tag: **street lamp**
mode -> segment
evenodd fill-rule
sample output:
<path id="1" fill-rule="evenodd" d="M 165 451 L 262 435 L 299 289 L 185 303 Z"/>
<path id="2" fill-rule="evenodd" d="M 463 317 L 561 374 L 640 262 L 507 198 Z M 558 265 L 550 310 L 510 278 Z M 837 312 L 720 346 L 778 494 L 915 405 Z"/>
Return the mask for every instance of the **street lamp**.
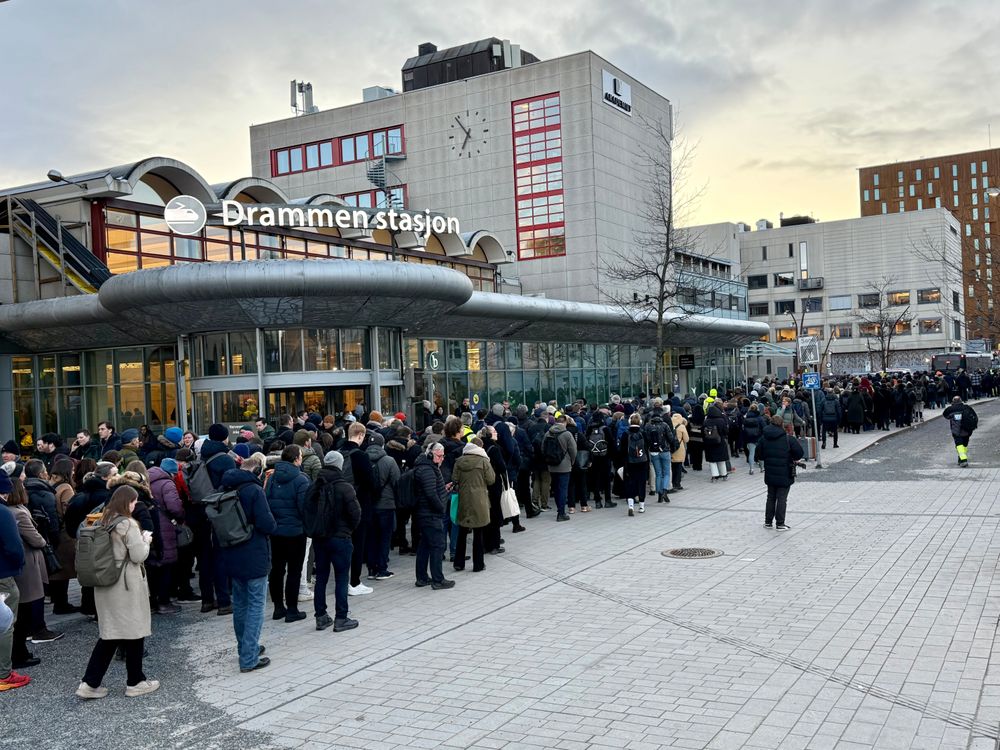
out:
<path id="1" fill-rule="evenodd" d="M 64 177 L 61 172 L 55 169 L 50 169 L 47 174 L 48 179 L 56 183 L 65 183 L 73 185 L 85 191 L 88 189 L 86 185 L 81 183 L 75 182 Z"/>

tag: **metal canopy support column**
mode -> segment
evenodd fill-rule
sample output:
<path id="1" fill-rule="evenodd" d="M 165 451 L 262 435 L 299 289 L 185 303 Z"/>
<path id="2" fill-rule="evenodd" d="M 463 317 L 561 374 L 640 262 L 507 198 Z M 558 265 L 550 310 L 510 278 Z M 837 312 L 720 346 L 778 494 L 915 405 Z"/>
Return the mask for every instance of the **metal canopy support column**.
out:
<path id="1" fill-rule="evenodd" d="M 186 432 L 189 428 L 187 382 L 185 367 L 186 351 L 186 335 L 177 335 L 177 348 L 175 364 L 175 374 L 179 421 L 179 427 Z"/>
<path id="2" fill-rule="evenodd" d="M 378 327 L 370 328 L 369 341 L 371 372 L 371 397 L 369 403 L 370 410 L 382 412 L 381 395 L 380 362 L 378 336 Z"/>
<path id="3" fill-rule="evenodd" d="M 257 385 L 258 395 L 258 415 L 266 420 L 271 416 L 267 411 L 264 386 L 264 372 L 265 362 L 263 329 L 258 326 L 255 330 L 256 352 Z"/>

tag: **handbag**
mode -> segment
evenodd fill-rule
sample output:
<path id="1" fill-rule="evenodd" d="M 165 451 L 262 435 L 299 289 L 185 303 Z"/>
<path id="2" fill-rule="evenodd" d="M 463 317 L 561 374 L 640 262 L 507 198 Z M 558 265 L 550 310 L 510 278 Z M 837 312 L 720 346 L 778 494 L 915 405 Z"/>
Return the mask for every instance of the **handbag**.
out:
<path id="1" fill-rule="evenodd" d="M 450 519 L 453 525 L 458 526 L 459 495 L 458 492 L 452 492 L 450 496 L 450 504 L 449 513 Z"/>
<path id="2" fill-rule="evenodd" d="M 174 523 L 176 534 L 176 543 L 179 548 L 188 546 L 194 542 L 194 533 L 192 529 L 185 524 L 179 524 L 175 521 L 171 521 Z"/>
<path id="3" fill-rule="evenodd" d="M 47 544 L 42 550 L 44 557 L 46 568 L 49 575 L 57 573 L 61 571 L 63 567 L 58 557 L 51 544 Z"/>
<path id="4" fill-rule="evenodd" d="M 501 514 L 504 519 L 514 518 L 519 516 L 520 510 L 515 491 L 504 478 L 504 488 L 500 497 L 500 502 Z"/>

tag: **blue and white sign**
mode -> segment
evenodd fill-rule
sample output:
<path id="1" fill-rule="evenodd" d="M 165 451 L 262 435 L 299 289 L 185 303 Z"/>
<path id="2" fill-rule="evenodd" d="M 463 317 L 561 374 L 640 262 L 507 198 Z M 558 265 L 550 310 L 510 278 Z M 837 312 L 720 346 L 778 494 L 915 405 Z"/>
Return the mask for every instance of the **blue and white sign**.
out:
<path id="1" fill-rule="evenodd" d="M 805 389 L 812 390 L 818 390 L 821 388 L 820 373 L 804 373 L 802 376 L 802 384 Z"/>

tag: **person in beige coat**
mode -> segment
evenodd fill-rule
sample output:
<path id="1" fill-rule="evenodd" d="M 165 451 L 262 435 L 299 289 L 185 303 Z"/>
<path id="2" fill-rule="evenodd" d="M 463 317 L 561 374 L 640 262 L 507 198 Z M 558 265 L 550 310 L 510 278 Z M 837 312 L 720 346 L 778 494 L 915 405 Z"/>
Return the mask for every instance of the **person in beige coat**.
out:
<path id="1" fill-rule="evenodd" d="M 679 413 L 675 412 L 671 418 L 675 433 L 679 446 L 671 455 L 671 478 L 672 490 L 676 491 L 685 489 L 681 486 L 681 482 L 683 471 L 683 466 L 687 453 L 687 445 L 690 438 L 687 429 L 687 420 Z"/>
<path id="2" fill-rule="evenodd" d="M 41 661 L 28 651 L 26 642 L 34 627 L 38 613 L 44 606 L 44 585 L 49 583 L 43 550 L 49 542 L 39 533 L 28 508 L 28 497 L 20 478 L 11 478 L 12 491 L 8 495 L 6 503 L 14 516 L 23 547 L 25 562 L 22 572 L 14 578 L 19 591 L 19 598 L 13 636 L 12 663 L 15 669 L 36 666 Z"/>
<path id="3" fill-rule="evenodd" d="M 116 488 L 106 506 L 99 523 L 111 531 L 115 560 L 126 562 L 118 580 L 113 586 L 95 587 L 95 603 L 98 614 L 99 638 L 94 648 L 83 679 L 76 691 L 78 697 L 89 699 L 104 698 L 109 691 L 100 685 L 118 647 L 124 649 L 127 673 L 126 697 L 137 697 L 159 689 L 159 681 L 147 679 L 142 669 L 144 638 L 151 635 L 151 617 L 148 586 L 143 563 L 149 555 L 152 532 L 142 531 L 132 515 L 138 501 L 138 495 L 133 487 L 122 485 Z"/>
<path id="4" fill-rule="evenodd" d="M 497 481 L 496 473 L 479 438 L 473 438 L 464 446 L 462 456 L 456 460 L 452 473 L 452 482 L 458 491 L 458 505 L 457 520 L 460 527 L 454 559 L 454 570 L 464 570 L 468 534 L 472 529 L 473 539 L 473 572 L 479 572 L 485 569 L 484 556 L 484 531 L 490 522 L 490 510 L 489 487 Z"/>

